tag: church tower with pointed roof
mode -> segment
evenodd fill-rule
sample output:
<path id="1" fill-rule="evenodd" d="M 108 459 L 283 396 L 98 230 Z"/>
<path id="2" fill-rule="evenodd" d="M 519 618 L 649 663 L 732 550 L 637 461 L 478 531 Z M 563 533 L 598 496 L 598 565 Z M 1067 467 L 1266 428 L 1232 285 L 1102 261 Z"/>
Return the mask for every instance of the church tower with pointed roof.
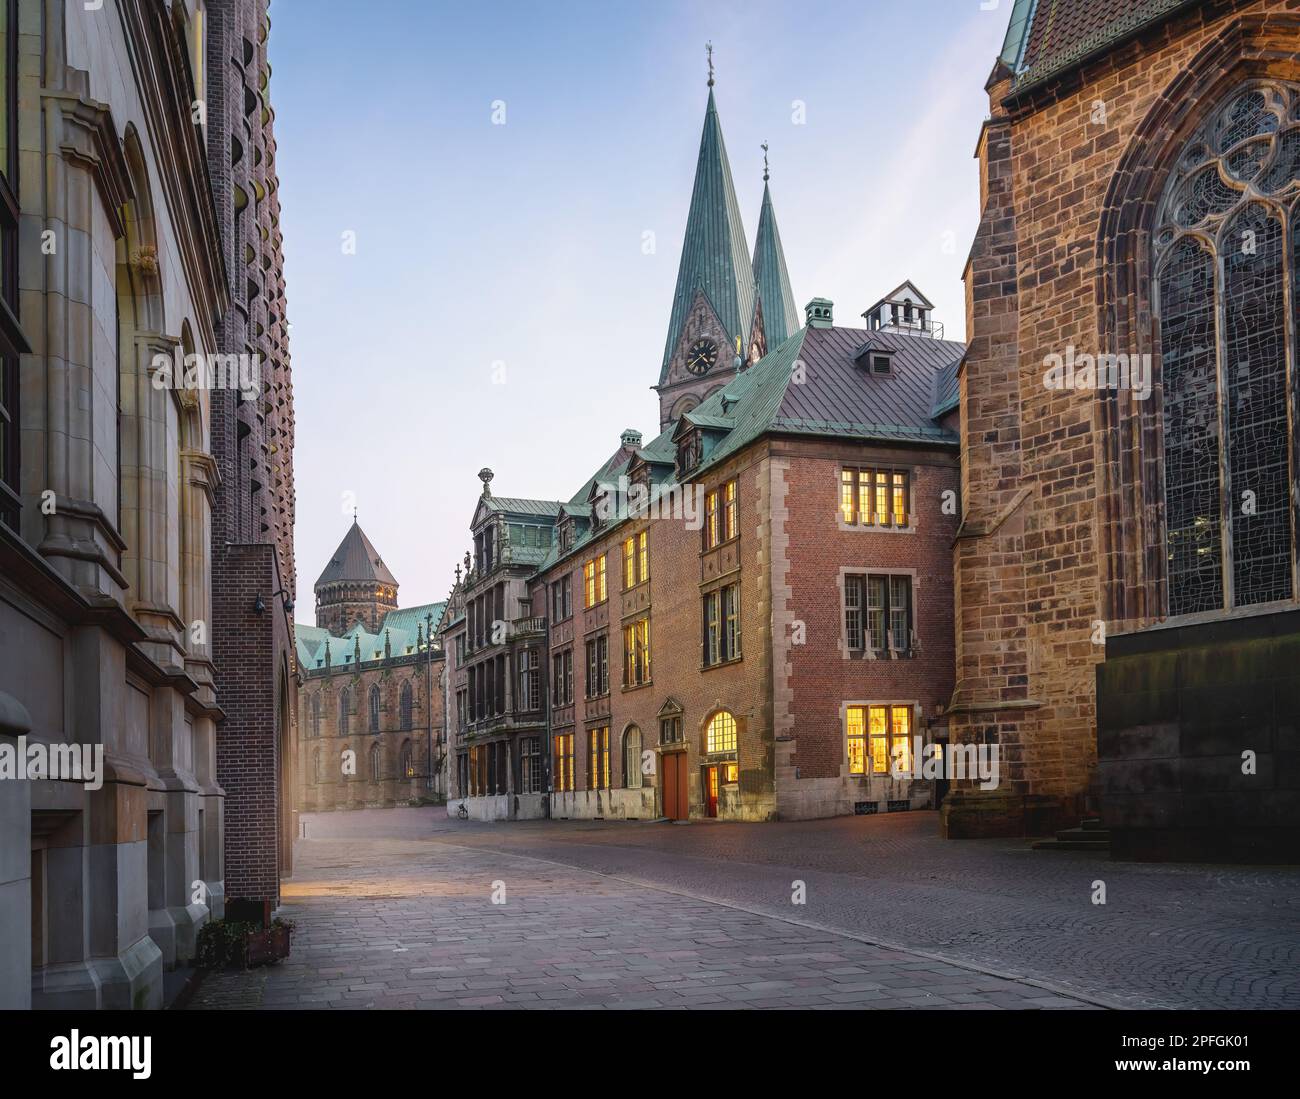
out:
<path id="1" fill-rule="evenodd" d="M 377 632 L 385 615 L 397 607 L 398 583 L 354 517 L 354 521 L 315 584 L 317 626 L 341 637 L 359 621 L 370 633 Z"/>
<path id="2" fill-rule="evenodd" d="M 800 328 L 799 312 L 796 307 L 771 198 L 767 160 L 767 143 L 763 145 L 764 155 L 764 189 L 753 258 L 753 269 L 756 296 L 768 349 L 775 349 Z"/>
<path id="3" fill-rule="evenodd" d="M 657 392 L 660 398 L 661 428 L 697 404 L 736 373 L 738 357 L 742 366 L 757 361 L 768 349 L 750 256 L 713 91 L 713 71 L 710 49 L 709 90 L 693 188 Z"/>

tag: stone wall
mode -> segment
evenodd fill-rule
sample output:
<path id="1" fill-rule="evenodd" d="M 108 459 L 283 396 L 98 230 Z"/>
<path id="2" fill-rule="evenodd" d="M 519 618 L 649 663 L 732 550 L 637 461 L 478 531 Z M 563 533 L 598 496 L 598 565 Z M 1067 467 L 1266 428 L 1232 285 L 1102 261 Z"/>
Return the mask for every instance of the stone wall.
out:
<path id="1" fill-rule="evenodd" d="M 1294 0 L 1203 4 L 1034 92 L 1013 97 L 1009 73 L 1000 67 L 989 81 L 990 114 L 979 143 L 982 217 L 966 271 L 968 354 L 961 374 L 963 519 L 956 546 L 957 681 L 952 716 L 953 739 L 998 743 L 1008 782 L 991 796 L 960 790 L 944 810 L 948 835 L 1026 830 L 1040 831 L 1079 819 L 1096 762 L 1095 676 L 1107 633 L 1149 624 L 1160 617 L 1159 462 L 1150 444 L 1159 398 L 1141 406 L 1128 395 L 1045 388 L 1047 355 L 1148 350 L 1138 332 L 1150 326 L 1149 271 L 1139 223 L 1161 178 L 1150 177 L 1141 196 L 1125 191 L 1176 134 L 1236 70 L 1295 69 L 1294 34 L 1280 24 L 1298 10 Z M 1189 84 L 1187 74 L 1198 70 L 1206 79 Z"/>

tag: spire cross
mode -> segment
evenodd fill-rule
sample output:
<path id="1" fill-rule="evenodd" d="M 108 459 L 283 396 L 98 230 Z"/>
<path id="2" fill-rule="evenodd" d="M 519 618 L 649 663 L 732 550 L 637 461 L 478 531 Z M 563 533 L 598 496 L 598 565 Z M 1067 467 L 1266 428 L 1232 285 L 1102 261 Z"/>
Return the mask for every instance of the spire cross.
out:
<path id="1" fill-rule="evenodd" d="M 769 146 L 767 142 L 760 144 L 764 154 L 764 171 L 763 178 L 765 182 L 769 180 L 768 152 Z"/>
<path id="2" fill-rule="evenodd" d="M 712 56 L 713 52 L 711 41 L 706 43 L 706 50 L 708 61 L 708 87 L 714 87 L 714 68 Z"/>

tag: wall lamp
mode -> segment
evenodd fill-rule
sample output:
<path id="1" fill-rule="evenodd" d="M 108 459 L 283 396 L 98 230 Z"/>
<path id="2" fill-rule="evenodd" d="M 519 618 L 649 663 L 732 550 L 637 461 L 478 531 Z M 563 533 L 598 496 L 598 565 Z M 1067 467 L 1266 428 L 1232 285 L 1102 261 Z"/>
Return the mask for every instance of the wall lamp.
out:
<path id="1" fill-rule="evenodd" d="M 278 596 L 283 596 L 282 604 L 286 613 L 292 613 L 294 609 L 294 602 L 286 590 L 282 589 L 273 593 L 269 598 L 274 598 Z M 264 614 L 267 605 L 260 594 L 256 597 L 253 609 L 254 613 L 259 614 Z"/>

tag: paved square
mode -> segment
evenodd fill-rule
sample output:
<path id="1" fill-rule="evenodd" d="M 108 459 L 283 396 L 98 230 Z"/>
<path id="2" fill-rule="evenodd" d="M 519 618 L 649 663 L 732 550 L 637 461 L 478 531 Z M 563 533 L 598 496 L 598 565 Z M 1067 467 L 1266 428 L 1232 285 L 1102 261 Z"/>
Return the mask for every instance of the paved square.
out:
<path id="1" fill-rule="evenodd" d="M 286 884 L 283 914 L 297 924 L 291 958 L 273 968 L 208 975 L 190 1002 L 189 1008 L 793 1008 L 1058 1008 L 1091 1006 L 1033 983 L 1000 977 L 907 951 L 886 949 L 829 931 L 521 855 L 460 845 L 456 826 L 423 809 L 309 817 L 308 839 L 299 841 L 295 877 Z M 511 825 L 501 825 L 495 838 L 509 842 Z"/>

